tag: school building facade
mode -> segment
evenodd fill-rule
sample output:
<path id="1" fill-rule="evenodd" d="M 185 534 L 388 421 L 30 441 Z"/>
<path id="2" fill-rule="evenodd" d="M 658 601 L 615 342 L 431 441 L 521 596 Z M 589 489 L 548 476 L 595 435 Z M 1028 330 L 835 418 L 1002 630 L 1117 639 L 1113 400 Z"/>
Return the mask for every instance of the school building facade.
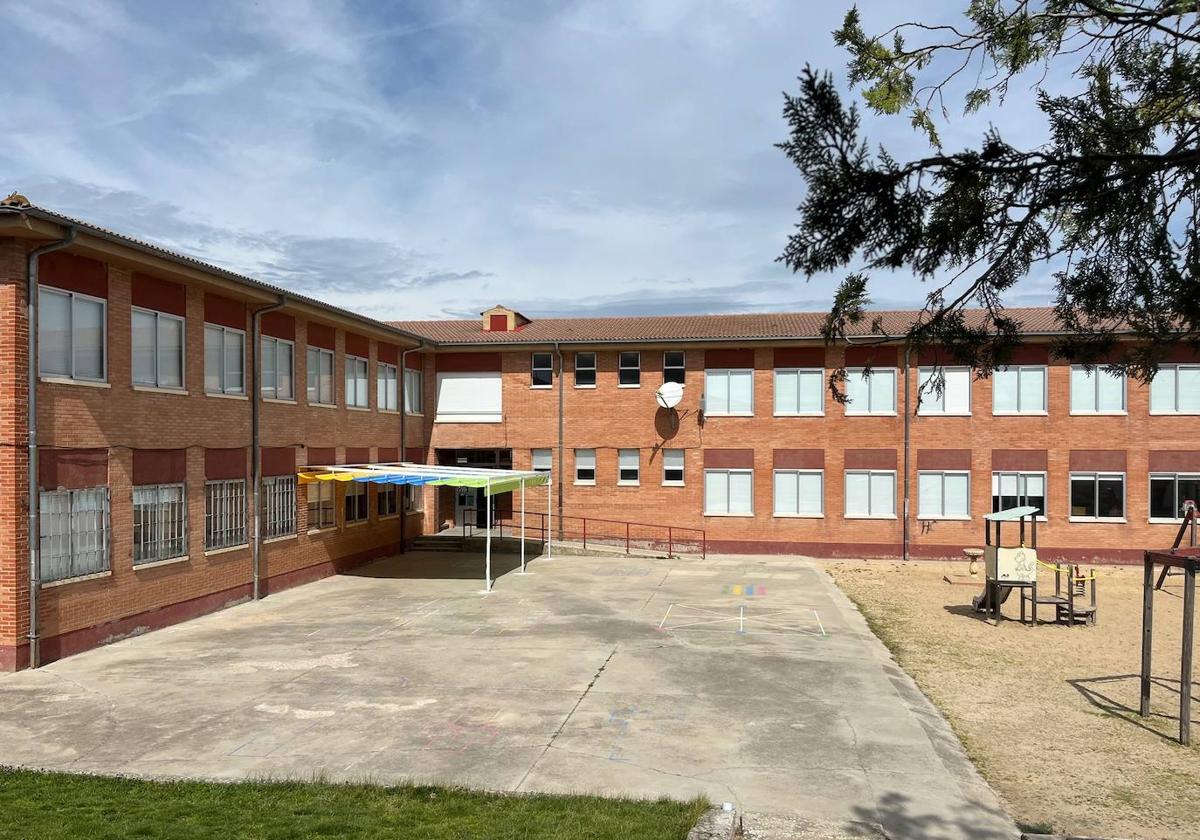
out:
<path id="1" fill-rule="evenodd" d="M 566 527 L 577 516 L 703 532 L 708 551 L 792 553 L 822 556 L 954 556 L 982 539 L 982 513 L 1026 501 L 1044 509 L 1039 542 L 1048 556 L 1121 562 L 1172 541 L 1183 501 L 1200 495 L 1200 360 L 1181 351 L 1149 387 L 1058 362 L 1047 353 L 1056 325 L 1049 310 L 1020 310 L 1027 340 L 1009 368 L 986 380 L 948 367 L 942 393 L 921 393 L 931 362 L 868 334 L 826 348 L 817 313 L 680 317 L 530 319 L 500 305 L 471 320 L 381 322 L 20 201 L 0 203 L 0 671 L 53 659 L 403 551 L 417 536 L 478 519 L 483 498 L 445 488 L 393 488 L 296 480 L 301 466 L 403 461 L 554 470 L 551 500 L 531 489 L 529 511 L 552 504 Z M 830 370 L 847 367 L 850 404 L 834 402 L 825 385 Z M 682 385 L 679 403 L 665 408 L 655 396 L 665 381 Z M 886 313 L 884 333 L 899 336 L 913 313 Z M 512 500 L 499 496 L 495 515 L 512 521 Z"/>

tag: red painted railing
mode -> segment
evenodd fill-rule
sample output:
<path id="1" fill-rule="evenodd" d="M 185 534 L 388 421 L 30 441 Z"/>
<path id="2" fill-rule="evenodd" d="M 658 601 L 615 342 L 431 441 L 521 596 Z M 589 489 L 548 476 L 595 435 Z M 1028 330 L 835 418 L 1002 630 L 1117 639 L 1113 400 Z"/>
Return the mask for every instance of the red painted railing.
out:
<path id="1" fill-rule="evenodd" d="M 634 549 L 665 553 L 670 557 L 686 553 L 706 556 L 706 533 L 703 529 L 579 516 L 567 514 L 562 516 L 554 515 L 552 522 L 554 539 L 582 543 L 582 547 L 605 545 L 623 548 L 627 555 Z M 527 511 L 525 515 L 526 538 L 545 541 L 548 513 Z M 492 524 L 498 537 L 519 537 L 521 528 L 521 514 L 517 512 L 508 516 L 495 519 Z M 463 536 L 471 536 L 484 529 L 475 526 L 476 508 L 464 508 Z"/>

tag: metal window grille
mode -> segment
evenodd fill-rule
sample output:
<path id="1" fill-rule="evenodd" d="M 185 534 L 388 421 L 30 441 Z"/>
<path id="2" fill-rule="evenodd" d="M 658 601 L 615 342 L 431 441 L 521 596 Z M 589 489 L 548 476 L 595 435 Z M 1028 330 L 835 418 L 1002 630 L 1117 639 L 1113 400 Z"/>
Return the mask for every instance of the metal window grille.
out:
<path id="1" fill-rule="evenodd" d="M 186 491 L 183 484 L 151 485 L 135 487 L 133 491 L 133 561 L 134 565 L 185 556 L 187 552 L 186 525 Z"/>
<path id="2" fill-rule="evenodd" d="M 57 581 L 107 571 L 110 567 L 110 512 L 108 487 L 73 490 L 45 491 L 40 494 L 41 581 Z"/>
<path id="3" fill-rule="evenodd" d="M 210 550 L 242 545 L 247 543 L 247 524 L 246 481 L 242 479 L 209 481 L 206 486 L 205 547 Z"/>
<path id="4" fill-rule="evenodd" d="M 261 495 L 263 538 L 270 539 L 295 534 L 297 529 L 297 488 L 295 476 L 274 476 L 263 479 Z"/>

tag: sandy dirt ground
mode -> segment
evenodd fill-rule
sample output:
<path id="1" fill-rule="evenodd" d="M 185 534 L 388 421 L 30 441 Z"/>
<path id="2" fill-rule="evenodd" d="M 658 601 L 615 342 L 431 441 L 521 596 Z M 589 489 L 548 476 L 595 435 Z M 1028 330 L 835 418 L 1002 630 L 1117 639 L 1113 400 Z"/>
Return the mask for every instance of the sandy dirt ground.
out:
<path id="1" fill-rule="evenodd" d="M 1040 830 L 1105 837 L 1156 838 L 1200 838 L 1200 685 L 1193 684 L 1192 748 L 1178 746 L 1178 698 L 1183 578 L 1173 576 L 1155 598 L 1153 716 L 1144 719 L 1137 715 L 1140 660 L 1142 570 L 1134 567 L 1097 568 L 1098 622 L 1094 627 L 1070 627 L 1044 623 L 1035 628 L 1018 623 L 1019 601 L 1014 593 L 1003 609 L 1009 619 L 996 627 L 982 621 L 970 610 L 971 598 L 982 589 L 981 577 L 970 578 L 965 562 L 844 562 L 826 564 L 833 578 L 857 604 L 903 666 L 946 715 L 985 777 L 997 789 L 1017 822 Z M 1043 569 L 1042 586 L 1053 585 L 1053 573 Z M 1038 617 L 1052 618 L 1050 607 Z"/>

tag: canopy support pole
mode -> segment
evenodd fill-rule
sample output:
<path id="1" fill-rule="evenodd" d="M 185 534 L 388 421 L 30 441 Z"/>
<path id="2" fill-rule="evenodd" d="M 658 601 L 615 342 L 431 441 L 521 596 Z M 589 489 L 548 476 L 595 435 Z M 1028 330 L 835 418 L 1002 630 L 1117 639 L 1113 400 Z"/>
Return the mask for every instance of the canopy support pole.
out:
<path id="1" fill-rule="evenodd" d="M 484 594 L 490 593 L 492 587 L 491 572 L 491 553 L 492 509 L 492 498 L 490 494 L 490 479 L 488 479 L 485 485 L 486 532 L 485 543 L 485 587 Z"/>
<path id="2" fill-rule="evenodd" d="M 526 532 L 525 517 L 526 513 L 525 508 L 525 483 L 522 479 L 521 486 L 521 531 L 520 542 L 521 564 L 521 574 L 525 574 L 526 570 L 525 538 Z"/>

